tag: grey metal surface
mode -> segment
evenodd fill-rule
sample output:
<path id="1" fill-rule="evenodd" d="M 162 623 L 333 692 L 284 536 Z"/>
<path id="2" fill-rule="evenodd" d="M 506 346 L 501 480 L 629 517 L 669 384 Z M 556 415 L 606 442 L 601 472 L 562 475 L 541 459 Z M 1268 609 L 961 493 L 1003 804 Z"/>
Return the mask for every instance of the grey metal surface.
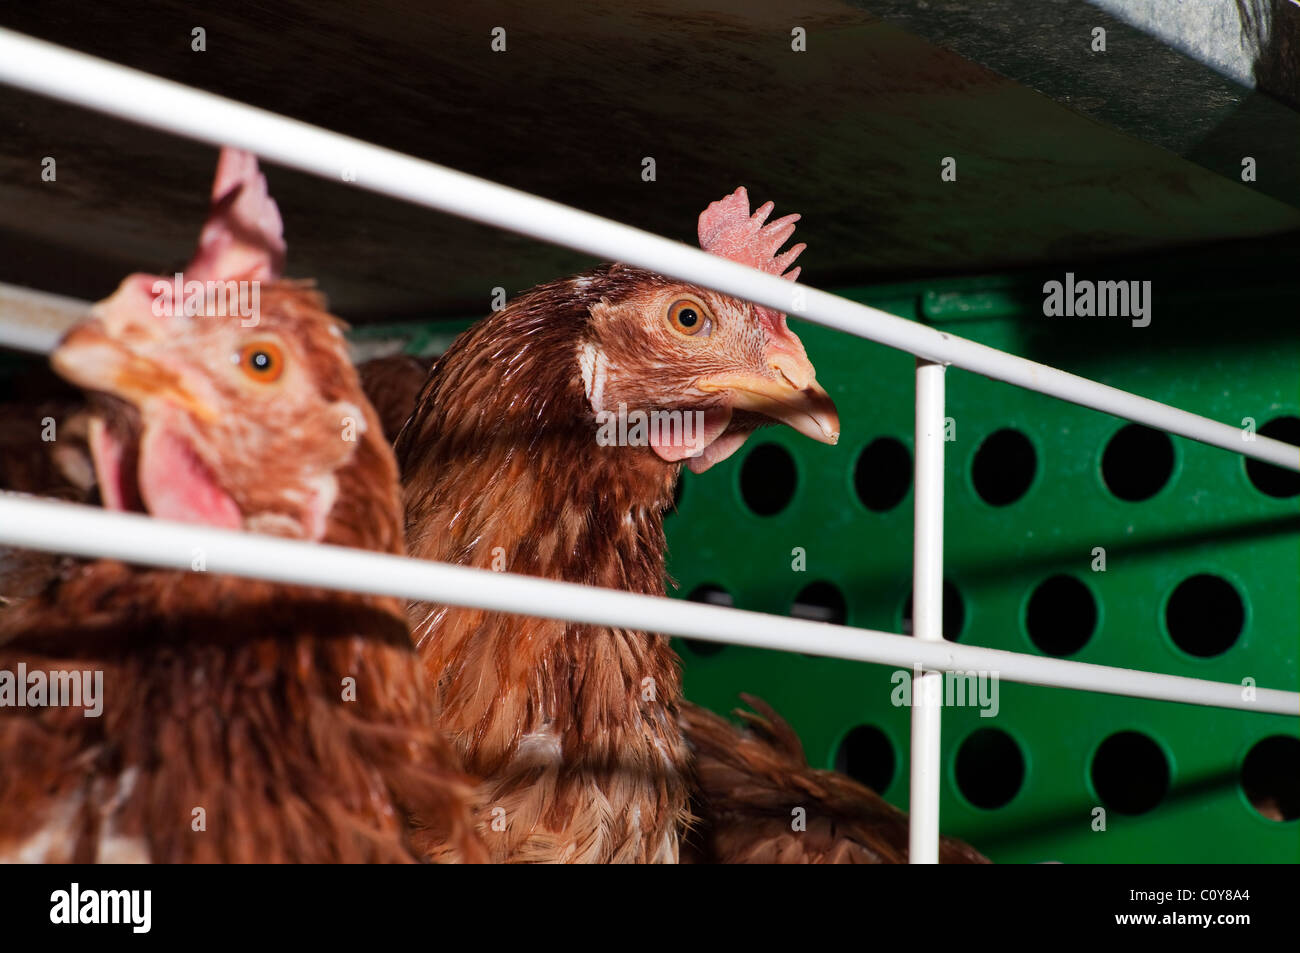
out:
<path id="1" fill-rule="evenodd" d="M 1243 20 L 1244 9 L 1237 0 L 1085 0 L 1091 5 L 1157 39 L 1176 50 L 1201 62 L 1242 86 L 1256 86 L 1255 66 L 1258 50 L 1252 40 L 1252 32 Z M 1258 24 L 1261 36 L 1269 36 L 1272 20 L 1272 7 L 1263 7 L 1263 22 Z"/>
<path id="2" fill-rule="evenodd" d="M 1080 9 L 1086 23 L 1107 15 L 1079 2 L 842 2 L 838 0 L 711 0 L 709 10 L 683 0 L 646 0 L 633 9 L 615 2 L 484 0 L 471 6 L 399 0 L 335 6 L 300 0 L 264 5 L 200 7 L 174 0 L 97 7 L 51 0 L 0 10 L 1 25 L 691 242 L 699 209 L 742 184 L 783 211 L 803 212 L 805 281 L 822 286 L 1081 261 L 1186 245 L 1272 235 L 1300 228 L 1300 209 L 1271 197 L 1279 174 L 1272 156 L 1261 157 L 1258 186 L 1207 169 L 1199 156 L 1249 118 L 1241 87 L 1119 21 L 1109 58 L 1098 60 L 1060 35 Z M 0 280 L 94 301 L 131 271 L 166 272 L 188 259 L 202 218 L 215 157 L 212 149 L 0 87 Z M 512 292 L 593 264 L 581 256 L 270 166 L 270 184 L 285 216 L 290 275 L 316 277 L 341 315 L 360 324 L 485 311 L 495 285 Z M 499 24 L 508 30 L 508 53 L 491 53 L 489 31 Z M 940 181 L 940 160 L 949 155 L 959 163 L 957 182 Z M 58 158 L 58 181 L 39 178 L 44 156 Z M 808 30 L 807 53 L 789 48 L 794 26 Z M 207 51 L 190 49 L 195 25 L 207 29 Z M 1294 115 L 1285 110 L 1266 130 L 1294 129 Z M 640 178 L 645 156 L 657 159 L 656 182 Z M 873 15 L 907 13 L 896 25 Z"/>
<path id="3" fill-rule="evenodd" d="M 1158 145 L 1228 179 L 1239 179 L 1244 156 L 1255 158 L 1258 172 L 1251 188 L 1300 208 L 1300 114 L 1292 107 L 1300 98 L 1297 86 L 1296 37 L 1300 35 L 1300 8 L 1289 0 L 907 0 L 850 0 L 854 5 L 1039 92 L 1070 109 L 1138 139 Z M 1106 29 L 1106 52 L 1094 52 L 1090 44 L 1096 27 Z"/>

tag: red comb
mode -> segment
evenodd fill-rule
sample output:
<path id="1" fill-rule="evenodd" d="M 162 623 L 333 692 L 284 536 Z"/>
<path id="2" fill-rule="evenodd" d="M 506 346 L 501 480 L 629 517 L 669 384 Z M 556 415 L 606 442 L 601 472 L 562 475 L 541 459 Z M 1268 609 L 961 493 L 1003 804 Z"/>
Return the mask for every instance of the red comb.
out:
<path id="1" fill-rule="evenodd" d="M 699 217 L 698 232 L 701 247 L 710 253 L 795 281 L 800 273 L 798 266 L 786 273 L 787 268 L 807 246 L 801 242 L 778 256 L 777 251 L 795 231 L 795 224 L 801 216 L 791 214 L 764 225 L 775 205 L 771 202 L 764 203 L 751 216 L 746 188 L 740 187 L 732 194 L 711 204 Z"/>
<path id="2" fill-rule="evenodd" d="M 260 173 L 256 157 L 250 153 L 226 147 L 221 152 L 212 191 L 211 211 L 200 235 L 198 252 L 186 270 L 187 277 L 229 279 L 239 277 L 274 281 L 282 273 L 286 249 L 281 216 L 274 200 L 270 197 L 265 176 Z"/>
<path id="3" fill-rule="evenodd" d="M 705 251 L 793 281 L 797 279 L 801 270 L 798 266 L 785 271 L 806 247 L 804 243 L 797 244 L 781 254 L 776 253 L 793 233 L 800 214 L 791 214 L 764 225 L 775 205 L 770 201 L 761 206 L 751 216 L 746 188 L 740 186 L 734 193 L 709 205 L 699 218 L 698 231 L 700 245 Z M 785 323 L 785 314 L 756 304 L 755 312 L 760 321 L 780 337 L 792 337 Z"/>

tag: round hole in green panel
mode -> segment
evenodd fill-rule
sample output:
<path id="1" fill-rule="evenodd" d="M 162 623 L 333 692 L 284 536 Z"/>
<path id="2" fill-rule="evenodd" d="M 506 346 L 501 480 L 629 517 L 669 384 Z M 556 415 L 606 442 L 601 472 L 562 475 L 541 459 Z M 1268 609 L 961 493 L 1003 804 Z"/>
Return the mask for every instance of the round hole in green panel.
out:
<path id="1" fill-rule="evenodd" d="M 852 778 L 883 795 L 893 781 L 896 772 L 897 760 L 893 744 L 882 730 L 872 725 L 858 725 L 846 734 L 838 747 L 835 758 L 835 770 Z"/>
<path id="2" fill-rule="evenodd" d="M 982 442 L 972 459 L 971 480 L 978 495 L 991 506 L 1006 506 L 1020 499 L 1030 488 L 1037 470 L 1037 456 L 1033 445 L 1025 434 L 1016 429 L 1004 428 L 993 433 Z"/>
<path id="3" fill-rule="evenodd" d="M 1130 815 L 1144 814 L 1155 808 L 1166 795 L 1170 784 L 1170 769 L 1168 759 L 1160 746 L 1148 736 L 1136 731 L 1126 730 L 1113 734 L 1104 740 L 1093 755 L 1090 772 L 1093 787 L 1103 804 L 1109 809 L 1121 814 Z"/>
<path id="4" fill-rule="evenodd" d="M 1025 614 L 1026 631 L 1033 644 L 1044 653 L 1053 656 L 1069 656 L 1081 650 L 1095 632 L 1098 619 L 1097 603 L 1090 589 L 1082 582 L 1073 576 L 1061 574 L 1048 578 L 1035 587 L 1026 605 Z"/>
<path id="5" fill-rule="evenodd" d="M 1293 821 L 1300 817 L 1300 738 L 1284 735 L 1276 735 L 1261 740 L 1252 747 L 1243 762 L 1240 775 L 1241 787 L 1248 801 L 1262 816 L 1275 821 Z"/>
<path id="6" fill-rule="evenodd" d="M 1252 484 L 1266 495 L 1277 498 L 1285 498 L 1300 495 L 1300 473 L 1250 458 L 1244 458 L 1246 473 Z M 1300 417 L 1286 416 L 1272 419 L 1257 431 L 1261 435 L 1295 445 L 1300 444 Z"/>
<path id="7" fill-rule="evenodd" d="M 1025 759 L 1018 743 L 1005 731 L 995 728 L 983 728 L 975 731 L 962 742 L 956 755 L 954 776 L 958 790 L 975 807 L 991 810 L 1002 807 L 1011 801 L 1023 786 L 1025 775 Z"/>
<path id="8" fill-rule="evenodd" d="M 753 448 L 746 457 L 740 469 L 740 490 L 742 498 L 750 510 L 759 516 L 769 516 L 781 512 L 790 503 L 796 487 L 797 473 L 793 457 L 785 447 L 774 443 L 761 443 Z"/>
<path id="9" fill-rule="evenodd" d="M 1117 431 L 1108 442 L 1102 456 L 1101 470 L 1105 486 L 1119 499 L 1130 502 L 1139 502 L 1150 498 L 1160 491 L 1169 481 L 1174 469 L 1175 455 L 1173 443 L 1167 434 L 1139 424 L 1129 424 Z"/>
<path id="10" fill-rule="evenodd" d="M 945 580 L 943 586 L 943 609 L 942 632 L 943 638 L 949 641 L 959 641 L 963 631 L 966 619 L 966 612 L 964 600 L 959 590 L 951 581 Z M 903 606 L 901 618 L 901 632 L 905 635 L 911 635 L 913 631 L 913 597 L 909 593 Z"/>
<path id="11" fill-rule="evenodd" d="M 1191 655 L 1202 658 L 1213 657 L 1226 651 L 1236 643 L 1244 627 L 1245 611 L 1243 600 L 1233 585 L 1218 575 L 1203 573 L 1188 577 L 1174 589 L 1165 605 L 1165 623 L 1169 636 L 1178 648 Z"/>
<path id="12" fill-rule="evenodd" d="M 687 597 L 689 601 L 734 608 L 734 600 L 731 594 L 722 587 L 711 583 L 697 586 Z M 683 643 L 695 656 L 706 657 L 715 655 L 727 647 L 724 643 L 693 639 L 684 639 Z"/>
<path id="13" fill-rule="evenodd" d="M 891 437 L 880 437 L 868 444 L 859 455 L 854 470 L 854 486 L 861 503 L 873 512 L 884 512 L 892 509 L 902 502 L 911 486 L 913 474 L 912 456 L 906 445 L 899 440 Z"/>
<path id="14" fill-rule="evenodd" d="M 846 599 L 840 589 L 832 583 L 824 581 L 817 581 L 806 586 L 796 595 L 789 613 L 792 617 L 840 625 L 845 623 L 847 615 Z"/>

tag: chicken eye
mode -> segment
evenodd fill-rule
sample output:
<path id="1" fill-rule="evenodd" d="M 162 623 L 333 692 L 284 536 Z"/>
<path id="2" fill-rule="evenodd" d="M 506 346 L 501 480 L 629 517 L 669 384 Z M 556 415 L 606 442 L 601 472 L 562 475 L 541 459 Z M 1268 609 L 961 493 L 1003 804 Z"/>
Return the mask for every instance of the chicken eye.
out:
<path id="1" fill-rule="evenodd" d="M 244 374 L 250 378 L 261 383 L 269 383 L 278 379 L 284 371 L 284 361 L 282 351 L 276 344 L 268 341 L 249 343 L 243 347 L 238 358 L 239 365 Z"/>
<path id="2" fill-rule="evenodd" d="M 692 336 L 703 333 L 706 337 L 711 331 L 713 319 L 707 309 L 699 302 L 689 299 L 683 299 L 674 302 L 668 309 L 668 319 L 671 326 L 678 332 Z"/>

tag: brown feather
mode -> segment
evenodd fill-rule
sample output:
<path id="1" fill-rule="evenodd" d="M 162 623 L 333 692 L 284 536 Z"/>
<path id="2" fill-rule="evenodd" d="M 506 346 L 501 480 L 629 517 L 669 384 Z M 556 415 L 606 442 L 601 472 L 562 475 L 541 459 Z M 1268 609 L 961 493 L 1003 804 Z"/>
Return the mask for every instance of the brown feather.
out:
<path id="1" fill-rule="evenodd" d="M 364 391 L 379 415 L 386 436 L 390 442 L 394 442 L 415 406 L 418 396 L 429 376 L 435 359 L 399 354 L 367 360 L 358 367 Z"/>
<path id="2" fill-rule="evenodd" d="M 654 457 L 647 448 L 598 447 L 577 366 L 578 337 L 591 303 L 641 286 L 646 273 L 617 267 L 536 289 L 464 333 L 438 362 L 396 447 L 404 472 L 409 552 L 414 556 L 645 593 L 662 593 L 665 579 L 662 512 L 670 504 L 677 468 Z M 681 694 L 678 661 L 663 636 L 420 603 L 411 607 L 411 624 L 431 681 L 436 682 L 439 721 L 464 756 L 469 770 L 480 777 L 480 828 L 495 861 L 674 861 L 687 812 L 687 754 L 676 725 Z"/>
<path id="3" fill-rule="evenodd" d="M 85 441 L 84 399 L 77 395 L 61 394 L 40 399 L 37 393 L 49 387 L 40 379 L 31 399 L 0 405 L 0 490 L 24 493 L 81 503 L 95 499 L 94 475 Z M 0 614 L 7 607 L 38 592 L 59 576 L 69 561 L 68 557 L 0 545 Z"/>
<path id="4" fill-rule="evenodd" d="M 695 758 L 697 785 L 694 793 L 703 822 L 688 840 L 687 860 L 710 863 L 907 863 L 909 831 L 907 817 L 867 787 L 840 773 L 809 768 L 798 735 L 769 705 L 752 695 L 740 696 L 753 711 L 736 710 L 746 725 L 741 729 L 705 708 L 688 703 L 682 705 L 682 726 Z M 939 855 L 941 863 L 988 863 L 987 859 L 959 840 L 943 837 Z M 804 830 L 796 829 L 795 816 L 801 808 Z"/>
<path id="5" fill-rule="evenodd" d="M 402 616 L 391 600 L 355 597 L 206 574 L 134 569 L 111 561 L 80 566 L 46 596 L 23 603 L 0 624 L 0 669 L 103 671 L 103 714 L 89 719 L 79 707 L 9 709 L 0 714 L 0 856 L 10 859 L 75 861 L 232 862 L 409 862 L 437 849 L 443 858 L 482 859 L 466 811 L 470 789 L 444 739 L 436 731 Z M 356 679 L 356 701 L 343 701 L 344 678 Z M 205 812 L 206 830 L 193 829 L 198 807 Z"/>

